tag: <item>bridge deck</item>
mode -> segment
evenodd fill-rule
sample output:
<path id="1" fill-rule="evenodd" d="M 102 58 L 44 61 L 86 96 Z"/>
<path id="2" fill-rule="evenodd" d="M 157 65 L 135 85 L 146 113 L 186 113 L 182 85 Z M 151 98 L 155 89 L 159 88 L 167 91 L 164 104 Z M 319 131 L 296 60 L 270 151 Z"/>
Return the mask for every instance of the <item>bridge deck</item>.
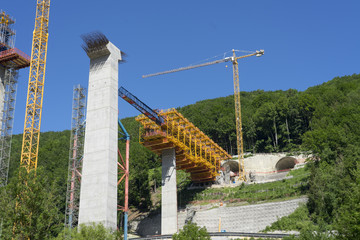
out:
<path id="1" fill-rule="evenodd" d="M 231 156 L 217 144 L 185 118 L 185 117 L 174 109 L 168 109 L 170 110 L 160 111 L 159 115 L 165 119 L 164 123 L 160 126 L 144 115 L 140 115 L 135 119 L 141 123 L 143 127 L 140 131 L 141 138 L 139 142 L 152 151 L 160 155 L 163 149 L 175 148 L 176 154 L 176 163 L 177 169 L 183 170 L 190 172 L 192 181 L 199 182 L 210 181 L 214 181 L 220 170 L 220 161 L 227 159 L 231 159 Z"/>

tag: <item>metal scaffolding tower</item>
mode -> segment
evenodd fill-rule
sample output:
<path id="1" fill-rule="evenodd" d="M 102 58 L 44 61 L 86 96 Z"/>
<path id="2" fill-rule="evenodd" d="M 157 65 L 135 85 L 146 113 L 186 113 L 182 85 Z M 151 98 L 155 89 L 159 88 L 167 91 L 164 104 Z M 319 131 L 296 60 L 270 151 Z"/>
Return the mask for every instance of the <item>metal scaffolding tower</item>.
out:
<path id="1" fill-rule="evenodd" d="M 15 109 L 16 95 L 17 83 L 18 71 L 13 68 L 8 68 L 10 69 L 5 69 L 5 73 L 4 80 L 2 83 L 4 88 L 4 95 L 2 116 L 1 120 L 0 139 L 0 187 L 6 185 L 8 176 L 10 158 L 11 146 L 12 133 L 14 116 Z"/>
<path id="2" fill-rule="evenodd" d="M 84 150 L 85 127 L 86 101 L 86 89 L 79 85 L 74 86 L 73 95 L 72 117 L 72 121 L 71 136 L 70 144 L 69 163 L 68 172 L 67 189 L 66 200 L 65 223 L 65 227 L 70 229 L 76 227 L 78 223 L 79 208 L 80 196 L 81 176 L 82 170 L 82 161 Z"/>
<path id="3" fill-rule="evenodd" d="M 6 185 L 8 176 L 10 157 L 12 132 L 15 106 L 17 84 L 18 70 L 19 69 L 26 67 L 30 65 L 30 57 L 14 47 L 15 41 L 15 32 L 12 27 L 15 22 L 15 20 L 3 11 L 0 11 L 0 89 L 0 162 L 0 187 Z"/>

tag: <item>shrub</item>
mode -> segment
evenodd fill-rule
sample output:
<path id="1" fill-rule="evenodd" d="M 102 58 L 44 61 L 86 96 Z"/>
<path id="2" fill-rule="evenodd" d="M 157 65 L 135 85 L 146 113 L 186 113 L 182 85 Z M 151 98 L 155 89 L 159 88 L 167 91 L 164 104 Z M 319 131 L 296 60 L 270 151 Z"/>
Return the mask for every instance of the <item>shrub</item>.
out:
<path id="1" fill-rule="evenodd" d="M 87 239 L 96 240 L 123 240 L 122 233 L 118 231 L 113 232 L 110 230 L 106 228 L 101 224 L 93 224 L 89 226 L 83 225 L 82 225 L 78 228 L 71 229 L 70 232 L 68 229 L 64 229 L 64 231 L 55 239 L 58 240 L 68 239 L 77 240 L 89 240 Z"/>
<path id="2" fill-rule="evenodd" d="M 185 225 L 183 229 L 178 232 L 180 233 L 176 233 L 171 237 L 175 240 L 209 240 L 211 239 L 209 234 L 207 231 L 206 227 L 202 227 L 202 228 L 198 226 L 194 223 L 189 223 Z"/>

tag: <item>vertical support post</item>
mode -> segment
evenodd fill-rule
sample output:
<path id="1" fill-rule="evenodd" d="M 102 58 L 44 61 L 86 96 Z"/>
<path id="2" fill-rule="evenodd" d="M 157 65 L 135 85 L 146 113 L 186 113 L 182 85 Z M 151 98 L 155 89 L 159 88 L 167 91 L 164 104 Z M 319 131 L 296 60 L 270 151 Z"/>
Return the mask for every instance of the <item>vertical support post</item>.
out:
<path id="1" fill-rule="evenodd" d="M 118 163 L 123 174 L 118 182 L 118 185 L 125 177 L 125 192 L 124 207 L 118 206 L 123 210 L 124 214 L 124 240 L 127 240 L 128 228 L 128 202 L 129 182 L 129 157 L 130 151 L 129 153 L 130 147 L 130 136 L 127 132 L 120 120 L 118 122 L 121 131 L 118 132 L 124 136 L 119 139 L 125 139 L 126 141 L 126 153 L 125 162 L 124 162 L 120 152 L 118 149 L 118 152 L 119 156 L 123 165 L 119 162 Z"/>
<path id="2" fill-rule="evenodd" d="M 96 33 L 83 36 L 85 44 L 83 47 L 90 59 L 90 68 L 88 93 L 87 116 L 85 135 L 85 141 L 84 156 L 80 200 L 79 224 L 102 224 L 107 228 L 115 230 L 117 221 L 117 180 L 118 175 L 117 168 L 118 123 L 118 64 L 121 59 L 121 51 L 114 45 L 101 33 Z"/>
<path id="3" fill-rule="evenodd" d="M 175 149 L 174 148 L 170 149 L 166 149 L 162 151 L 162 191 L 161 214 L 161 235 L 169 234 L 173 234 L 177 232 L 177 197 L 176 174 L 176 168 Z"/>
<path id="4" fill-rule="evenodd" d="M 219 217 L 218 231 L 219 232 L 221 232 L 221 217 Z"/>
<path id="5" fill-rule="evenodd" d="M 130 139 L 126 140 L 126 164 L 125 189 L 125 195 L 124 214 L 124 240 L 127 240 L 128 224 L 128 201 L 129 175 L 129 151 Z"/>

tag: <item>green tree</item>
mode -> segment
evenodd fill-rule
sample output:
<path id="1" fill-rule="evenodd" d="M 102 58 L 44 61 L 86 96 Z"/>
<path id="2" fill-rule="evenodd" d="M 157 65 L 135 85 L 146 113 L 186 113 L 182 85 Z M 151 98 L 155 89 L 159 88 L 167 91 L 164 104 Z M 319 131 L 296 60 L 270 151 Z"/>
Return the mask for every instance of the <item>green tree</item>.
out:
<path id="1" fill-rule="evenodd" d="M 206 227 L 202 227 L 202 228 L 198 226 L 194 223 L 188 223 L 178 232 L 180 233 L 176 233 L 171 237 L 175 240 L 209 240 L 211 239 L 209 234 L 206 229 Z"/>
<path id="2" fill-rule="evenodd" d="M 28 174 L 25 169 L 21 168 L 18 174 L 18 177 L 13 177 L 7 186 L 1 189 L 0 212 L 0 216 L 3 221 L 2 230 L 2 239 L 48 239 L 57 235 L 62 228 L 63 224 L 63 215 L 60 211 L 62 203 L 60 203 L 55 182 L 49 182 L 44 170 L 40 167 L 36 172 L 31 170 Z"/>
<path id="3" fill-rule="evenodd" d="M 360 201 L 359 203 L 360 195 L 360 164 L 358 163 L 356 170 L 353 171 L 355 176 L 356 180 L 350 184 L 350 187 L 346 191 L 346 196 L 342 205 L 337 213 L 335 224 L 335 228 L 338 230 L 340 239 L 360 239 Z"/>
<path id="4" fill-rule="evenodd" d="M 69 230 L 64 228 L 63 232 L 58 235 L 55 239 L 56 240 L 64 240 L 66 239 L 79 240 L 121 240 L 123 239 L 122 234 L 120 231 L 112 231 L 106 228 L 101 224 L 93 224 L 89 226 L 83 225 L 80 226 L 80 227 Z"/>

